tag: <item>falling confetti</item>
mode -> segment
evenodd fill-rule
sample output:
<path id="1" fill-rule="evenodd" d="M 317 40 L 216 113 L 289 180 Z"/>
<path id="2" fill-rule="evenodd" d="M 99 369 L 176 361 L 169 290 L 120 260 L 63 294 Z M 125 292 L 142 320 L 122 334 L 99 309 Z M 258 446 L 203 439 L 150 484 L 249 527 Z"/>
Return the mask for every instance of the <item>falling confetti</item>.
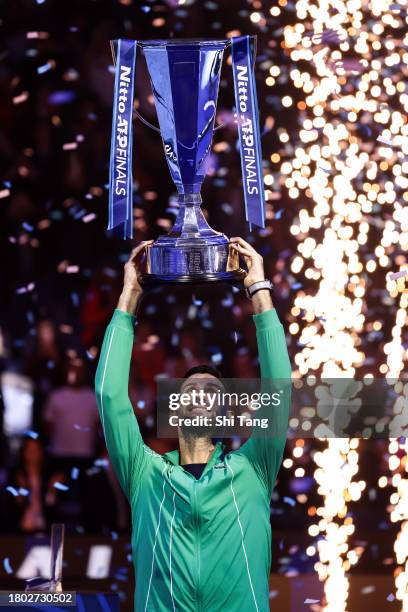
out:
<path id="1" fill-rule="evenodd" d="M 77 424 L 74 424 L 73 427 L 75 430 L 83 432 L 87 432 L 91 431 L 91 428 L 89 427 L 81 426 Z"/>
<path id="2" fill-rule="evenodd" d="M 38 432 L 37 432 L 30 430 L 26 430 L 24 433 L 24 435 L 29 437 L 33 439 L 37 439 L 39 436 Z"/>
<path id="3" fill-rule="evenodd" d="M 63 491 L 68 491 L 70 487 L 60 482 L 55 482 L 53 486 L 58 490 Z"/>
<path id="4" fill-rule="evenodd" d="M 17 490 L 13 487 L 11 486 L 7 486 L 6 489 L 6 491 L 10 492 L 13 496 L 17 497 L 19 494 Z"/>

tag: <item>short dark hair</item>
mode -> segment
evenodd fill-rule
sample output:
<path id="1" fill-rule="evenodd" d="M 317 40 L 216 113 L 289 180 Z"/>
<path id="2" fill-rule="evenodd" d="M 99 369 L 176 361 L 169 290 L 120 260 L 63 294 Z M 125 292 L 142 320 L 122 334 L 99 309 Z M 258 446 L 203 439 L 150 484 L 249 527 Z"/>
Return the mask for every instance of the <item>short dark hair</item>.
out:
<path id="1" fill-rule="evenodd" d="M 211 365 L 207 364 L 203 364 L 196 366 L 192 367 L 186 371 L 183 378 L 187 378 L 194 375 L 199 374 L 209 374 L 219 379 L 222 379 L 222 375 L 220 371 L 215 367 Z"/>

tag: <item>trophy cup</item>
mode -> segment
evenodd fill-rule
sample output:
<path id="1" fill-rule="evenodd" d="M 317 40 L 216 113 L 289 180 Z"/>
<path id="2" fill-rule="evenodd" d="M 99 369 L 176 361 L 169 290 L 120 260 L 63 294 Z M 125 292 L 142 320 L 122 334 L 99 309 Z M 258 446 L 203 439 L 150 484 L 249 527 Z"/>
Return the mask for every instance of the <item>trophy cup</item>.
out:
<path id="1" fill-rule="evenodd" d="M 182 40 L 131 41 L 122 39 L 112 42 L 113 57 L 116 62 L 115 99 L 112 130 L 110 181 L 110 216 L 108 229 L 123 226 L 126 237 L 132 237 L 132 218 L 131 183 L 133 90 L 136 47 L 143 49 L 151 82 L 160 129 L 152 127 L 161 133 L 167 163 L 178 192 L 179 211 L 174 225 L 168 234 L 161 236 L 147 249 L 140 280 L 143 285 L 219 282 L 239 282 L 246 274 L 240 267 L 238 254 L 230 248 L 228 237 L 210 227 L 202 213 L 200 189 L 206 173 L 206 164 L 213 136 L 220 75 L 224 50 L 231 40 Z M 240 142 L 245 201 L 248 221 L 264 228 L 264 197 L 258 115 L 253 67 L 255 54 L 253 42 L 255 37 L 232 38 L 235 94 L 237 107 L 237 119 Z M 136 111 L 137 116 L 149 125 Z"/>

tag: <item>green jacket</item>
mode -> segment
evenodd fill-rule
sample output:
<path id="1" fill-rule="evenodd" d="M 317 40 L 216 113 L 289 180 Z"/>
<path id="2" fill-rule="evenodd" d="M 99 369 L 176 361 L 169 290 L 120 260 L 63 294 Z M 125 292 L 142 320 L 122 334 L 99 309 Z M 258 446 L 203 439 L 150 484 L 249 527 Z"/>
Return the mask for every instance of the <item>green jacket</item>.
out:
<path id="1" fill-rule="evenodd" d="M 134 333 L 134 316 L 116 309 L 106 331 L 96 374 L 95 387 L 100 416 L 110 457 L 120 483 L 130 503 L 132 516 L 132 548 L 136 581 L 135 608 L 138 612 L 264 612 L 269 611 L 269 578 L 271 557 L 270 499 L 284 451 L 285 436 L 269 438 L 253 436 L 236 451 L 225 454 L 222 443 L 218 443 L 200 479 L 196 479 L 179 465 L 179 451 L 159 455 L 144 444 L 128 395 L 128 381 Z M 283 328 L 274 309 L 253 316 L 256 328 L 262 378 L 290 379 L 291 371 Z M 287 401 L 283 407 L 286 425 L 289 407 Z"/>

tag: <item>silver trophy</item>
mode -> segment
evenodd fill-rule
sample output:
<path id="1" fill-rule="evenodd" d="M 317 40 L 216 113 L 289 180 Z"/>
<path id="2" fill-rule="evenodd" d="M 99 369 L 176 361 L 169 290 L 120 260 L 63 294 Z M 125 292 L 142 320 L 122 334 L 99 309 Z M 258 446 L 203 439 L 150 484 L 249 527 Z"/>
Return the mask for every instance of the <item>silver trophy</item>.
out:
<path id="1" fill-rule="evenodd" d="M 150 125 L 136 112 L 137 116 L 161 134 L 166 158 L 171 176 L 177 188 L 179 209 L 174 225 L 167 235 L 161 236 L 147 249 L 140 280 L 145 285 L 213 282 L 220 281 L 238 282 L 245 276 L 246 272 L 240 268 L 238 253 L 230 247 L 228 238 L 222 233 L 211 228 L 204 217 L 201 207 L 201 186 L 207 171 L 207 164 L 213 136 L 221 69 L 224 50 L 231 40 L 173 40 L 133 41 L 120 39 L 112 42 L 113 55 L 117 54 L 115 90 L 115 107 L 113 123 L 111 153 L 110 230 L 124 223 L 126 237 L 132 237 L 131 198 L 132 187 L 131 176 L 132 107 L 135 58 L 135 44 L 143 50 L 150 78 L 160 129 Z M 252 205 L 261 220 L 254 223 L 264 227 L 262 160 L 260 152 L 256 97 L 253 70 L 254 52 L 250 47 L 253 36 L 232 40 L 235 94 L 238 101 L 237 117 L 240 133 L 241 160 L 246 198 L 252 198 Z M 254 114 L 246 116 L 246 106 L 251 106 Z"/>

